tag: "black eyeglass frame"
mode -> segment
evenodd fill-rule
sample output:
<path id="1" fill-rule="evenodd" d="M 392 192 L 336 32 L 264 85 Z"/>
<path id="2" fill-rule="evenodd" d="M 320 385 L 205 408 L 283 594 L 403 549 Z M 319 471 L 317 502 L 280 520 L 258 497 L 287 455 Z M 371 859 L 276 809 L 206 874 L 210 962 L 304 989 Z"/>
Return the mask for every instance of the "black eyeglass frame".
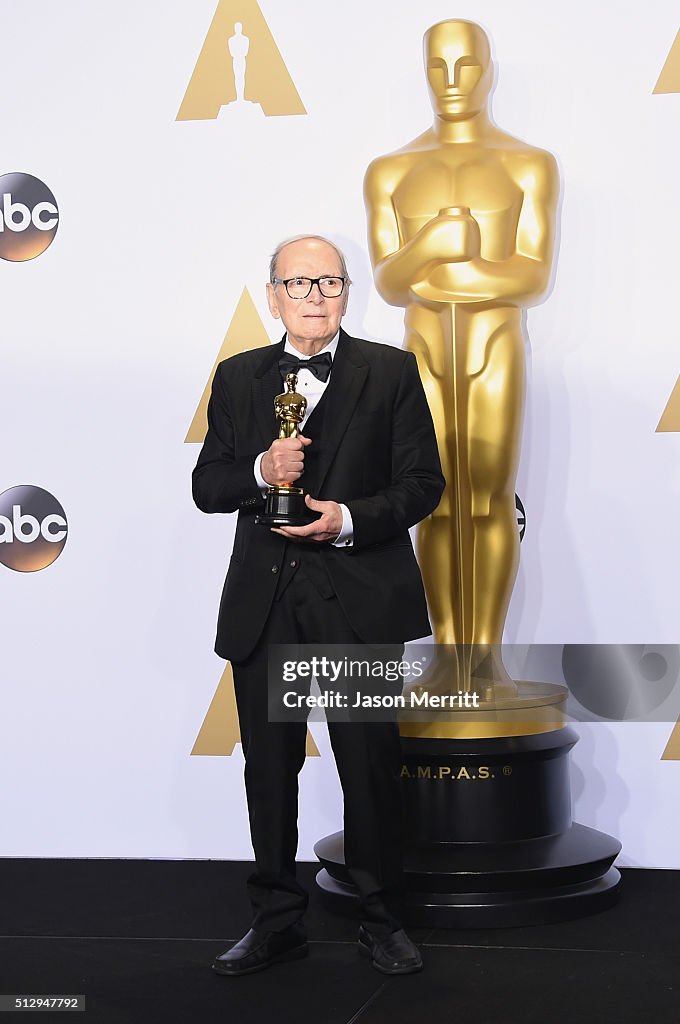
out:
<path id="1" fill-rule="evenodd" d="M 343 293 L 347 282 L 347 278 L 341 275 L 325 275 L 321 277 L 311 279 L 299 275 L 289 279 L 273 278 L 271 284 L 283 284 L 289 297 L 294 300 L 300 301 L 308 297 L 316 283 L 322 297 L 327 298 L 339 298 Z M 302 296 L 291 296 L 288 286 L 291 282 L 296 280 L 310 280 L 310 286 L 308 292 Z M 336 295 L 326 295 L 321 287 L 321 282 L 329 279 L 342 280 L 342 290 Z"/>

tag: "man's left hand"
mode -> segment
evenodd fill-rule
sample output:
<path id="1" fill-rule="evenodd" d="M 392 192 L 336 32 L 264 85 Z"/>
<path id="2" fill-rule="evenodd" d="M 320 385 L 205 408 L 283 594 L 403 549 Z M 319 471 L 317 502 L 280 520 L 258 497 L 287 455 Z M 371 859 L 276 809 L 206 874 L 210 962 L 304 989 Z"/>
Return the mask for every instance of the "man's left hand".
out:
<path id="1" fill-rule="evenodd" d="M 306 494 L 305 502 L 308 508 L 321 513 L 320 518 L 304 526 L 294 527 L 273 528 L 272 532 L 277 533 L 289 539 L 305 542 L 333 542 L 341 532 L 343 518 L 341 509 L 339 504 L 333 501 L 319 501 Z"/>

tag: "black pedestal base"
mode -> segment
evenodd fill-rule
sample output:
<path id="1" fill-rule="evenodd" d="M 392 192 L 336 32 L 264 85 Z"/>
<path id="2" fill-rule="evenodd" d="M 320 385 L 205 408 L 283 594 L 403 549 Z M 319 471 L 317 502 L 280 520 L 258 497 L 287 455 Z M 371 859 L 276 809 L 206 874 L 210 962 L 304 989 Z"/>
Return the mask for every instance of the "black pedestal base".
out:
<path id="1" fill-rule="evenodd" d="M 321 513 L 311 510 L 305 505 L 304 489 L 292 486 L 273 486 L 268 488 L 265 497 L 265 509 L 263 513 L 256 515 L 254 520 L 255 524 L 270 527 L 300 526 L 307 525 L 320 517 Z"/>
<path id="2" fill-rule="evenodd" d="M 506 844 L 448 844 L 445 850 L 438 844 L 414 846 L 406 849 L 405 866 L 407 892 L 405 902 L 405 924 L 449 928 L 509 927 L 553 922 L 590 914 L 609 908 L 618 898 L 620 875 L 617 869 L 610 866 L 620 847 L 616 840 L 586 826 L 575 824 L 563 835 Z M 317 883 L 325 903 L 336 912 L 355 915 L 358 909 L 358 897 L 344 865 L 342 831 L 316 843 L 315 852 L 324 868 L 317 874 Z"/>
<path id="3" fill-rule="evenodd" d="M 578 737 L 572 729 L 566 728 L 540 734 L 469 741 L 418 739 L 403 739 L 403 769 L 405 834 L 408 838 L 404 854 L 406 923 L 455 928 L 515 926 L 551 922 L 590 914 L 610 907 L 618 897 L 621 877 L 613 865 L 621 844 L 609 835 L 571 821 L 568 754 Z M 314 850 L 323 867 L 316 879 L 324 901 L 335 911 L 355 913 L 359 900 L 344 862 L 343 835 L 341 831 L 318 841 Z"/>

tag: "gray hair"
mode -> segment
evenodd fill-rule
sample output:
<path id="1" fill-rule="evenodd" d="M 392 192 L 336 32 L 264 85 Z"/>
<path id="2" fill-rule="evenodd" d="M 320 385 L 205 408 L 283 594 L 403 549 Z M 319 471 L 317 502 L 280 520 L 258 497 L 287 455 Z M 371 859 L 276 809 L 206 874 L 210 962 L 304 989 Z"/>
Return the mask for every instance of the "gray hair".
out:
<path id="1" fill-rule="evenodd" d="M 331 246 L 337 252 L 341 267 L 341 273 L 345 280 L 347 287 L 352 283 L 349 274 L 345 256 L 341 249 L 334 243 L 323 236 L 312 234 L 302 234 L 286 239 L 278 244 L 271 255 L 269 267 L 269 277 L 270 283 L 274 284 L 277 273 L 277 265 L 280 254 L 285 247 L 295 242 L 305 240 L 319 240 Z"/>

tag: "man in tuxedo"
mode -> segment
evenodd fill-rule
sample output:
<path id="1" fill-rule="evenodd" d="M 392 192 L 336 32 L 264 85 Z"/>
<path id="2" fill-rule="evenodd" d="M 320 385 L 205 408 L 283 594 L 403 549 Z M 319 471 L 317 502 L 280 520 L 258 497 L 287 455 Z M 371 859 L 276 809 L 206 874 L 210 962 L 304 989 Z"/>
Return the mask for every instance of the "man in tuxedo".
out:
<path id="1" fill-rule="evenodd" d="M 218 364 L 208 410 L 209 429 L 192 478 L 196 505 L 207 513 L 239 511 L 235 539 L 219 610 L 215 652 L 232 663 L 245 765 L 245 781 L 256 868 L 247 883 L 253 910 L 252 928 L 237 944 L 213 962 L 215 971 L 238 976 L 308 954 L 302 918 L 309 898 L 296 879 L 298 774 L 305 760 L 306 722 L 269 722 L 267 692 L 268 645 L 290 643 L 396 645 L 431 633 L 422 581 L 407 530 L 435 510 L 444 488 L 433 423 L 413 355 L 393 347 L 352 338 L 340 328 L 351 284 L 342 252 L 321 236 L 302 236 L 279 245 L 272 257 L 267 295 L 271 314 L 282 321 L 287 333 L 279 344 L 242 353 Z M 401 754 L 396 721 L 328 722 L 329 733 L 344 794 L 345 862 L 361 897 L 363 916 L 358 946 L 378 970 L 391 974 L 410 973 L 423 967 L 419 952 L 403 930 L 398 913 L 401 888 Z M 320 516 L 307 526 L 272 529 L 253 523 L 268 485 L 286 481 L 305 488 L 306 504 Z M 273 401 L 291 370 L 308 402 L 299 437 L 279 438 Z"/>

